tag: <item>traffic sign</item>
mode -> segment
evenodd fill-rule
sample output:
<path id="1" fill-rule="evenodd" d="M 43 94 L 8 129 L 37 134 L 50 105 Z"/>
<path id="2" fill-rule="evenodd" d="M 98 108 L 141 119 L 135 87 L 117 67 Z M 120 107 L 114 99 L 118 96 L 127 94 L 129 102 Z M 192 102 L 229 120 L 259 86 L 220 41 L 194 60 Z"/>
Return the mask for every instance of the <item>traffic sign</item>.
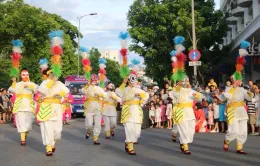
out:
<path id="1" fill-rule="evenodd" d="M 201 66 L 201 61 L 189 61 L 189 66 Z"/>
<path id="2" fill-rule="evenodd" d="M 198 61 L 200 59 L 201 55 L 199 51 L 197 50 L 191 50 L 188 55 L 190 60 L 193 61 Z"/>

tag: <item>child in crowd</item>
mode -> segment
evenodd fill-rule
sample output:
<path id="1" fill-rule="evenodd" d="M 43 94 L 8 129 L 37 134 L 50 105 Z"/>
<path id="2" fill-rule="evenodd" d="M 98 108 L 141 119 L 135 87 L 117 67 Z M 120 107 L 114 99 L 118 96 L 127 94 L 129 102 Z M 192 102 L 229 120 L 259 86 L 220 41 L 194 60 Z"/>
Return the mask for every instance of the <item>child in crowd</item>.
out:
<path id="1" fill-rule="evenodd" d="M 218 126 L 219 116 L 219 108 L 218 99 L 216 98 L 214 98 L 214 101 L 212 105 L 213 110 L 214 114 L 213 113 L 214 117 L 214 129 L 210 132 L 216 133 L 214 132 L 219 132 Z"/>
<path id="2" fill-rule="evenodd" d="M 160 103 L 161 115 L 161 123 L 162 129 L 165 125 L 166 120 L 167 122 L 166 111 L 166 107 L 163 102 L 163 100 L 160 100 L 159 105 Z"/>
<path id="3" fill-rule="evenodd" d="M 169 96 L 167 99 L 166 116 L 167 114 L 167 129 L 172 129 L 172 111 L 173 107 L 172 100 Z"/>
<path id="4" fill-rule="evenodd" d="M 150 102 L 149 113 L 149 120 L 150 128 L 153 128 L 155 123 L 155 106 L 153 101 Z"/>
<path id="5" fill-rule="evenodd" d="M 161 109 L 159 104 L 154 105 L 156 106 L 155 109 L 156 107 L 155 112 L 155 121 L 157 125 L 156 124 L 156 128 L 161 128 Z"/>
<path id="6" fill-rule="evenodd" d="M 214 113 L 213 106 L 211 103 L 208 107 L 208 120 L 209 130 L 211 131 L 213 127 L 214 123 Z"/>

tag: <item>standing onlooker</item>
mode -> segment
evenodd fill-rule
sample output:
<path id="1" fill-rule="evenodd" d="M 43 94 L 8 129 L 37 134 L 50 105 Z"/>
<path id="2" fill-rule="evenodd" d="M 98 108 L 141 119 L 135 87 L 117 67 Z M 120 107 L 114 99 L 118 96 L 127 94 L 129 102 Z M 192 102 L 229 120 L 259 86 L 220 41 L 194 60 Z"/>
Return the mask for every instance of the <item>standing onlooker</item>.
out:
<path id="1" fill-rule="evenodd" d="M 9 118 L 8 113 L 9 112 L 8 109 L 9 107 L 8 106 L 9 98 L 7 97 L 7 93 L 5 89 L 3 89 L 2 92 L 2 97 L 4 110 L 5 110 L 3 114 L 3 123 L 6 123 L 8 120 L 8 116 Z"/>
<path id="2" fill-rule="evenodd" d="M 220 95 L 215 96 L 218 98 L 219 102 L 219 121 L 221 125 L 221 132 L 224 133 L 225 131 L 225 123 L 226 119 L 225 114 L 226 106 L 226 102 L 227 100 L 224 95 L 224 91 L 223 88 L 220 92 Z"/>
<path id="3" fill-rule="evenodd" d="M 259 84 L 254 86 L 255 100 L 256 103 L 258 108 L 257 113 L 256 127 L 258 127 L 258 133 L 260 133 L 260 85 Z"/>
<path id="4" fill-rule="evenodd" d="M 256 106 L 257 107 L 256 103 L 253 103 L 252 100 L 254 97 L 255 96 L 250 96 L 250 98 L 246 98 L 246 105 L 248 110 L 249 122 L 251 129 L 251 133 L 248 134 L 251 135 L 258 135 L 258 133 L 255 133 L 255 128 L 257 116 L 257 110 Z M 250 89 L 250 87 L 248 86 L 243 87 L 250 92 L 251 92 Z M 252 92 L 251 94 L 253 94 Z"/>
<path id="5" fill-rule="evenodd" d="M 166 111 L 166 107 L 161 99 L 159 103 L 160 104 L 161 114 L 161 119 L 162 125 L 161 123 L 162 129 L 165 125 L 166 120 L 167 122 Z"/>
<path id="6" fill-rule="evenodd" d="M 172 129 L 172 113 L 173 105 L 172 100 L 169 96 L 167 99 L 166 116 L 167 114 L 167 129 Z"/>
<path id="7" fill-rule="evenodd" d="M 252 93 L 253 90 L 253 81 L 250 80 L 248 83 L 249 88 Z"/>
<path id="8" fill-rule="evenodd" d="M 219 132 L 218 126 L 219 116 L 219 110 L 218 99 L 216 98 L 214 98 L 214 101 L 212 105 L 214 113 L 214 129 L 210 132 Z"/>
<path id="9" fill-rule="evenodd" d="M 3 113 L 5 112 L 3 104 L 2 95 L 3 90 L 1 88 L 0 91 L 0 124 L 2 124 L 3 123 L 2 118 Z"/>
<path id="10" fill-rule="evenodd" d="M 150 103 L 149 110 L 149 120 L 150 128 L 153 128 L 155 123 L 155 104 L 152 100 Z"/>
<path id="11" fill-rule="evenodd" d="M 159 103 L 155 104 L 155 109 L 156 107 L 155 112 L 155 116 L 156 128 L 161 128 L 161 109 L 159 104 L 157 104 Z"/>
<path id="12" fill-rule="evenodd" d="M 214 123 L 214 117 L 213 104 L 210 104 L 208 107 L 208 120 L 209 130 L 211 131 L 213 127 Z"/>
<path id="13" fill-rule="evenodd" d="M 229 81 L 226 82 L 225 92 L 229 92 L 229 91 L 231 88 L 231 82 Z"/>

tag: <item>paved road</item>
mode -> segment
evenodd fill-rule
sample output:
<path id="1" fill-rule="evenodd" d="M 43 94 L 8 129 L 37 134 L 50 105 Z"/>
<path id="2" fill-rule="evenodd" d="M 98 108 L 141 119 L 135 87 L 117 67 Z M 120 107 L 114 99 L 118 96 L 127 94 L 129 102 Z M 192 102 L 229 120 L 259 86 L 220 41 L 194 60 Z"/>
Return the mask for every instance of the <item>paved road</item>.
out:
<path id="1" fill-rule="evenodd" d="M 19 144 L 19 136 L 15 128 L 10 125 L 0 125 L 0 166 L 42 166 L 40 165 L 48 166 L 119 166 L 189 166 L 213 166 L 217 165 L 226 166 L 243 166 L 248 165 L 260 166 L 260 136 L 250 136 L 245 146 L 245 149 L 249 154 L 245 156 L 235 154 L 235 141 L 230 148 L 230 152 L 223 152 L 222 146 L 224 134 L 207 133 L 201 134 L 196 134 L 194 142 L 189 148 L 193 152 L 191 156 L 187 156 L 179 152 L 179 144 L 171 142 L 170 131 L 162 129 L 146 129 L 142 130 L 142 136 L 139 140 L 140 144 L 135 146 L 138 156 L 129 156 L 124 151 L 124 129 L 120 125 L 116 131 L 116 136 L 111 140 L 105 140 L 104 130 L 102 132 L 100 142 L 101 142 L 101 146 L 95 146 L 92 144 L 92 140 L 85 140 L 84 136 L 85 132 L 83 119 L 76 119 L 68 126 L 64 127 L 62 140 L 57 145 L 57 150 L 54 156 L 50 157 L 45 157 L 45 148 L 42 144 L 41 136 L 39 127 L 36 125 L 33 126 L 33 130 L 28 138 L 28 142 L 26 147 L 21 147 Z"/>

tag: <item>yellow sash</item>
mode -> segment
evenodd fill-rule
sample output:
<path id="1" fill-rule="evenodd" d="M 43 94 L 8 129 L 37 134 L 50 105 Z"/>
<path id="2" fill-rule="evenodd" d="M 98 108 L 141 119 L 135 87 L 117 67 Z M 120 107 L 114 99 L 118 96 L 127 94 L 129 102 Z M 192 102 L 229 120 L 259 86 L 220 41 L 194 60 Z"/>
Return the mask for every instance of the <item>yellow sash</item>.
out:
<path id="1" fill-rule="evenodd" d="M 43 99 L 43 101 L 44 102 L 40 103 L 40 108 L 38 113 L 36 117 L 38 121 L 45 122 L 43 121 L 47 121 L 51 118 L 53 109 L 52 106 L 52 104 L 61 104 L 61 100 L 56 98 L 50 97 L 52 98 L 47 98 Z"/>
<path id="2" fill-rule="evenodd" d="M 104 103 L 105 105 L 116 106 L 116 103 L 114 102 L 106 102 Z"/>
<path id="3" fill-rule="evenodd" d="M 98 99 L 100 98 L 94 97 L 90 97 L 89 99 L 88 97 L 84 104 L 85 111 L 84 112 L 84 117 L 86 115 L 89 102 L 94 102 L 92 101 L 100 102 L 100 103 L 101 105 L 101 101 Z M 102 113 L 102 110 L 101 111 Z"/>
<path id="4" fill-rule="evenodd" d="M 184 114 L 183 109 L 186 108 L 192 108 L 193 104 L 191 103 L 181 103 L 177 104 L 173 107 L 172 116 L 174 124 L 180 124 L 183 120 L 183 116 Z"/>
<path id="5" fill-rule="evenodd" d="M 30 107 L 33 113 L 35 113 L 35 107 L 33 99 L 32 94 L 17 94 L 16 97 L 14 104 L 14 106 L 12 112 L 15 114 L 19 112 L 19 110 L 23 105 L 23 98 L 26 98 L 30 100 Z"/>
<path id="6" fill-rule="evenodd" d="M 135 100 L 131 101 L 125 101 L 123 104 L 123 106 L 121 116 L 121 123 L 126 123 L 126 122 L 130 116 L 131 114 L 130 109 L 131 105 L 137 105 L 139 106 L 138 109 L 139 114 L 140 118 L 140 123 L 144 122 L 143 121 L 143 112 L 141 107 L 139 103 L 140 103 L 139 101 Z"/>
<path id="7" fill-rule="evenodd" d="M 244 101 L 240 101 L 242 102 L 233 102 L 228 104 L 227 111 L 227 120 L 229 125 L 233 123 L 234 119 L 234 114 L 237 107 L 241 107 L 245 106 L 245 105 Z"/>

